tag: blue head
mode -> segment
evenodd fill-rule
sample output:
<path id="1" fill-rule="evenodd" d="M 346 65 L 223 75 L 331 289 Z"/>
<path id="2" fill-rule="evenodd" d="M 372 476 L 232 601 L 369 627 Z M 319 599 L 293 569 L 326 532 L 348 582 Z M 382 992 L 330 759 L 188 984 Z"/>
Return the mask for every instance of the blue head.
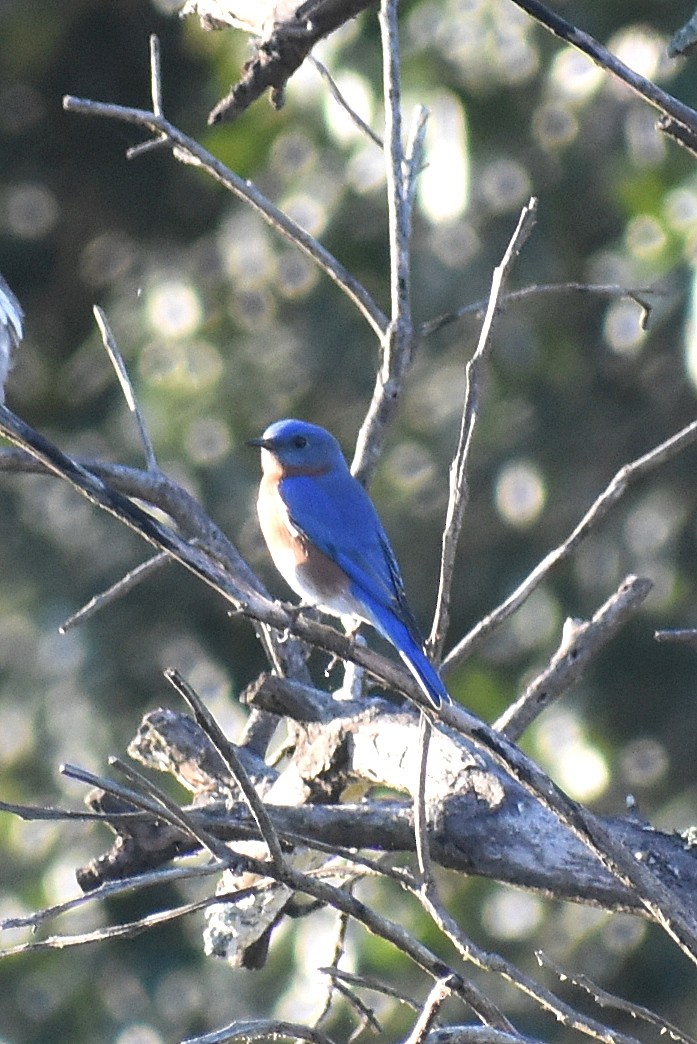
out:
<path id="1" fill-rule="evenodd" d="M 308 473 L 324 473 L 338 467 L 344 469 L 348 467 L 338 442 L 328 431 L 319 426 L 295 419 L 284 419 L 273 423 L 265 430 L 262 436 L 248 441 L 248 445 L 257 446 L 271 455 L 285 472 Z"/>

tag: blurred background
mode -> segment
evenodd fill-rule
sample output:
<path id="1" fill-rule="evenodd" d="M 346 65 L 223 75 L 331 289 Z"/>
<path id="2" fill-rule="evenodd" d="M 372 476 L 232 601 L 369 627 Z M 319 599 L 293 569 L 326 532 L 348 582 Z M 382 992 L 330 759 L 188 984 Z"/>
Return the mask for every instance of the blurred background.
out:
<path id="1" fill-rule="evenodd" d="M 263 100 L 232 125 L 208 129 L 206 114 L 237 78 L 250 46 L 242 33 L 204 31 L 165 0 L 0 0 L 0 268 L 26 309 L 26 337 L 8 387 L 8 405 L 69 452 L 141 466 L 142 450 L 93 324 L 92 304 L 104 306 L 128 365 L 163 468 L 192 490 L 281 598 L 289 596 L 263 551 L 253 509 L 259 460 L 243 443 L 281 415 L 297 415 L 332 428 L 349 456 L 371 392 L 379 350 L 369 329 L 334 285 L 220 187 L 159 151 L 128 162 L 124 151 L 141 139 L 132 127 L 63 113 L 63 94 L 149 107 L 148 35 L 160 34 L 166 115 L 313 232 L 389 308 L 382 155 L 348 120 L 309 65 L 294 77 L 280 113 Z M 660 288 L 647 332 L 635 302 L 593 293 L 544 293 L 510 306 L 497 323 L 472 456 L 471 491 L 455 588 L 450 646 L 512 590 L 548 550 L 560 543 L 622 464 L 644 453 L 694 417 L 697 349 L 693 288 L 697 225 L 697 161 L 655 132 L 655 113 L 504 0 L 408 0 L 401 8 L 406 119 L 420 102 L 432 110 L 414 231 L 414 311 L 419 322 L 482 299 L 523 205 L 532 193 L 540 198 L 538 226 L 515 267 L 512 286 L 570 281 Z M 180 706 L 160 673 L 178 666 L 234 737 L 244 717 L 235 697 L 265 664 L 251 630 L 182 569 L 171 567 L 66 637 L 57 632 L 66 616 L 147 556 L 137 539 L 68 489 L 44 477 L 0 476 L 0 795 L 6 800 L 81 806 L 84 789 L 59 777 L 63 760 L 105 773 L 108 754 L 122 754 L 143 713 L 158 705 Z M 449 678 L 452 694 L 488 721 L 501 712 L 556 649 L 565 617 L 591 615 L 629 571 L 650 576 L 656 585 L 644 608 L 575 688 L 526 735 L 524 745 L 571 795 L 604 812 L 622 814 L 631 793 L 641 814 L 662 828 L 684 830 L 697 819 L 697 654 L 653 641 L 654 628 L 697 624 L 697 496 L 694 448 L 636 486 L 570 562 L 560 567 L 479 654 Z M 331 917 L 321 914 L 277 931 L 266 969 L 249 973 L 203 957 L 199 916 L 127 941 L 0 961 L 0 1041 L 16 1044 L 63 1041 L 158 1044 L 258 1014 L 308 1018 L 322 988 L 315 968 L 331 960 Z M 444 892 L 471 934 L 536 974 L 535 948 L 697 1033 L 694 971 L 657 928 L 577 906 L 552 903 L 496 885 L 447 878 Z M 422 342 L 373 489 L 424 630 L 432 612 L 449 464 L 456 442 L 467 361 L 476 343 L 478 322 L 468 316 Z M 111 836 L 98 826 L 38 826 L 0 815 L 0 916 L 13 915 L 75 895 L 74 868 L 108 847 Z M 689 2 L 558 0 L 554 7 L 689 105 L 697 106 L 696 58 L 669 63 L 666 42 L 691 12 Z M 347 26 L 317 50 L 362 118 L 382 132 L 380 49 L 376 17 L 370 13 Z M 351 931 L 347 963 L 423 995 L 424 983 L 383 944 Z M 64 918 L 49 931 L 84 931 L 175 903 L 186 893 L 172 890 Z M 521 1029 L 553 1041 L 566 1034 L 501 985 L 499 998 Z M 398 1040 L 412 1017 L 389 1007 L 381 1040 Z M 384 898 L 418 932 L 418 917 L 403 897 Z M 345 1015 L 329 1029 L 347 1040 L 351 1023 Z"/>

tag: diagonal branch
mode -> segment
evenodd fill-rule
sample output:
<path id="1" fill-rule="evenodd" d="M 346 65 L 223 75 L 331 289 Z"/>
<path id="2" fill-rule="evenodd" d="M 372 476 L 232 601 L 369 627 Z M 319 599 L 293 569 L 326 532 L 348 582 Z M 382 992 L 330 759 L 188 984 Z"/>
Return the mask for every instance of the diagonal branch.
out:
<path id="1" fill-rule="evenodd" d="M 642 456 L 622 466 L 605 489 L 592 505 L 565 541 L 547 554 L 518 587 L 494 610 L 480 621 L 446 656 L 443 663 L 443 669 L 451 669 L 461 663 L 473 653 L 500 624 L 517 610 L 557 564 L 569 557 L 600 523 L 631 486 L 645 476 L 672 459 L 697 440 L 697 419 Z"/>
<path id="2" fill-rule="evenodd" d="M 693 109 L 664 91 L 653 82 L 631 69 L 609 50 L 588 34 L 552 11 L 538 0 L 511 0 L 514 4 L 526 12 L 555 36 L 574 47 L 586 55 L 597 65 L 625 84 L 628 88 L 661 113 L 669 127 L 676 124 L 691 136 L 691 152 L 695 150 L 694 140 L 697 135 L 697 112 Z"/>
<path id="3" fill-rule="evenodd" d="M 466 367 L 466 388 L 458 444 L 449 475 L 449 498 L 442 540 L 440 569 L 437 602 L 429 642 L 435 658 L 440 658 L 449 622 L 449 610 L 457 547 L 468 497 L 467 474 L 472 437 L 478 414 L 481 371 L 490 347 L 493 323 L 497 312 L 499 299 L 513 264 L 530 234 L 536 220 L 537 199 L 531 198 L 521 215 L 501 262 L 494 270 L 488 304 L 477 347 Z"/>
<path id="4" fill-rule="evenodd" d="M 269 226 L 313 260 L 324 273 L 346 294 L 366 320 L 378 337 L 382 337 L 387 324 L 387 319 L 365 288 L 326 248 L 263 195 L 252 182 L 237 175 L 200 144 L 177 128 L 162 116 L 149 111 L 113 104 L 97 102 L 68 95 L 63 98 L 63 108 L 69 112 L 121 121 L 166 138 L 177 160 L 198 167 L 229 191 L 250 206 Z"/>

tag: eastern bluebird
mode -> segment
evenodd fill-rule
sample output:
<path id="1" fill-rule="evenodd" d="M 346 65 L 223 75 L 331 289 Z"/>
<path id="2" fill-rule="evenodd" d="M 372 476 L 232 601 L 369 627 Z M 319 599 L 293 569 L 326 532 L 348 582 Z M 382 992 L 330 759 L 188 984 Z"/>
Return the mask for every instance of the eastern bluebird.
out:
<path id="1" fill-rule="evenodd" d="M 394 646 L 434 707 L 451 702 L 446 688 L 424 652 L 424 643 L 407 602 L 399 567 L 374 505 L 362 485 L 352 476 L 337 440 L 320 426 L 288 418 L 271 424 L 261 437 L 249 440 L 249 445 L 261 447 L 263 473 L 257 504 L 261 529 L 275 565 L 292 589 L 304 600 L 333 615 L 366 621 Z"/>

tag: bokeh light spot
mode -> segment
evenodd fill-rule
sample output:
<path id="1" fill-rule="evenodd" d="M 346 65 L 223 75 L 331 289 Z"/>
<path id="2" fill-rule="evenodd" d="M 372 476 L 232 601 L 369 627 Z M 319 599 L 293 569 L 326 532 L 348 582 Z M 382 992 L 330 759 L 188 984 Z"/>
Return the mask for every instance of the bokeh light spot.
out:
<path id="1" fill-rule="evenodd" d="M 659 34 L 650 29 L 640 26 L 633 26 L 622 30 L 614 35 L 608 43 L 609 49 L 632 70 L 649 79 L 655 79 L 662 57 L 665 52 L 666 42 Z M 627 90 L 623 85 L 620 89 Z"/>
<path id="2" fill-rule="evenodd" d="M 527 938 L 539 927 L 543 916 L 544 908 L 539 898 L 533 895 L 504 887 L 497 887 L 484 903 L 482 914 L 482 921 L 489 934 L 495 938 L 509 940 L 519 940 Z"/>
<path id="3" fill-rule="evenodd" d="M 576 138 L 578 131 L 578 122 L 574 113 L 568 104 L 556 101 L 546 103 L 536 110 L 533 119 L 533 133 L 536 139 L 542 147 L 548 150 L 558 149 L 567 145 Z"/>
<path id="4" fill-rule="evenodd" d="M 529 174 L 525 168 L 517 161 L 507 158 L 500 158 L 486 165 L 481 175 L 481 193 L 489 208 L 494 213 L 504 213 L 519 206 L 528 199 L 531 190 Z"/>
<path id="5" fill-rule="evenodd" d="M 190 459 L 195 463 L 203 465 L 209 465 L 219 462 L 228 454 L 231 445 L 229 432 L 227 426 L 219 419 L 207 416 L 196 419 L 187 428 L 185 436 L 185 448 Z"/>
<path id="6" fill-rule="evenodd" d="M 661 781 L 669 770 L 670 764 L 666 749 L 661 743 L 652 737 L 640 737 L 627 744 L 623 749 L 620 760 L 622 775 L 627 784 L 632 787 L 650 787 Z"/>
<path id="7" fill-rule="evenodd" d="M 214 385 L 222 374 L 223 364 L 218 350 L 207 342 L 196 342 L 186 345 L 179 342 L 168 342 L 154 341 L 144 347 L 139 360 L 139 373 L 149 383 L 186 391 L 199 391 Z"/>
<path id="8" fill-rule="evenodd" d="M 163 282 L 148 292 L 146 299 L 146 317 L 152 330 L 165 337 L 184 338 L 192 335 L 200 325 L 202 312 L 199 296 L 192 286 L 180 281 Z"/>
<path id="9" fill-rule="evenodd" d="M 125 277 L 136 258 L 136 250 L 132 240 L 124 233 L 117 230 L 100 234 L 88 242 L 83 251 L 80 263 L 80 274 L 85 283 L 94 287 L 102 287 L 116 283 Z"/>
<path id="10" fill-rule="evenodd" d="M 316 197 L 303 192 L 285 198 L 281 204 L 281 208 L 287 216 L 308 233 L 316 237 L 322 234 L 325 227 L 327 218 L 327 210 L 323 203 Z"/>
<path id="11" fill-rule="evenodd" d="M 631 219 L 627 226 L 625 241 L 629 252 L 639 259 L 654 259 L 661 254 L 667 244 L 667 236 L 661 224 L 654 216 L 647 214 L 641 214 Z"/>
<path id="12" fill-rule="evenodd" d="M 567 793 L 576 800 L 589 801 L 599 797 L 606 789 L 610 780 L 609 768 L 601 752 L 585 738 L 580 720 L 574 712 L 560 707 L 553 707 L 548 710 L 538 722 L 535 731 L 537 744 L 549 768 L 550 773 Z"/>
<path id="13" fill-rule="evenodd" d="M 319 270 L 315 264 L 295 250 L 288 250 L 280 254 L 277 260 L 277 286 L 280 293 L 287 299 L 294 299 L 303 297 L 314 287 L 318 280 Z"/>
<path id="14" fill-rule="evenodd" d="M 465 112 L 460 100 L 452 93 L 443 92 L 427 99 L 430 115 L 424 151 L 425 165 L 419 176 L 418 187 L 418 198 L 420 209 L 434 223 L 453 221 L 466 209 L 469 199 L 470 169 Z"/>
<path id="15" fill-rule="evenodd" d="M 546 496 L 544 480 L 536 465 L 528 461 L 520 460 L 507 463 L 500 472 L 496 482 L 495 493 L 495 500 L 498 512 L 505 521 L 516 527 L 525 527 L 531 525 L 538 517 L 544 507 Z"/>
<path id="16" fill-rule="evenodd" d="M 671 228 L 679 232 L 693 232 L 697 230 L 697 189 L 684 186 L 680 186 L 667 194 L 664 203 L 664 208 L 666 219 Z"/>
<path id="17" fill-rule="evenodd" d="M 559 52 L 552 64 L 550 78 L 550 83 L 555 95 L 579 102 L 588 99 L 599 87 L 604 77 L 602 70 L 598 67 L 587 57 L 574 48 L 568 47 Z"/>
<path id="18" fill-rule="evenodd" d="M 51 231 L 58 219 L 59 209 L 55 196 L 46 186 L 39 184 L 25 184 L 16 186 L 8 192 L 6 202 L 6 223 L 10 233 L 20 238 L 29 240 L 40 239 Z"/>
<path id="19" fill-rule="evenodd" d="M 620 955 L 627 955 L 638 947 L 644 939 L 647 931 L 647 923 L 639 918 L 628 914 L 618 914 L 610 919 L 603 927 L 602 932 L 603 941 L 607 949 L 612 953 Z"/>
<path id="20" fill-rule="evenodd" d="M 640 305 L 631 300 L 619 300 L 612 303 L 607 310 L 604 325 L 604 335 L 607 343 L 612 350 L 618 354 L 631 356 L 637 354 L 646 337 L 646 331 L 642 329 L 642 323 L 644 312 Z"/>

